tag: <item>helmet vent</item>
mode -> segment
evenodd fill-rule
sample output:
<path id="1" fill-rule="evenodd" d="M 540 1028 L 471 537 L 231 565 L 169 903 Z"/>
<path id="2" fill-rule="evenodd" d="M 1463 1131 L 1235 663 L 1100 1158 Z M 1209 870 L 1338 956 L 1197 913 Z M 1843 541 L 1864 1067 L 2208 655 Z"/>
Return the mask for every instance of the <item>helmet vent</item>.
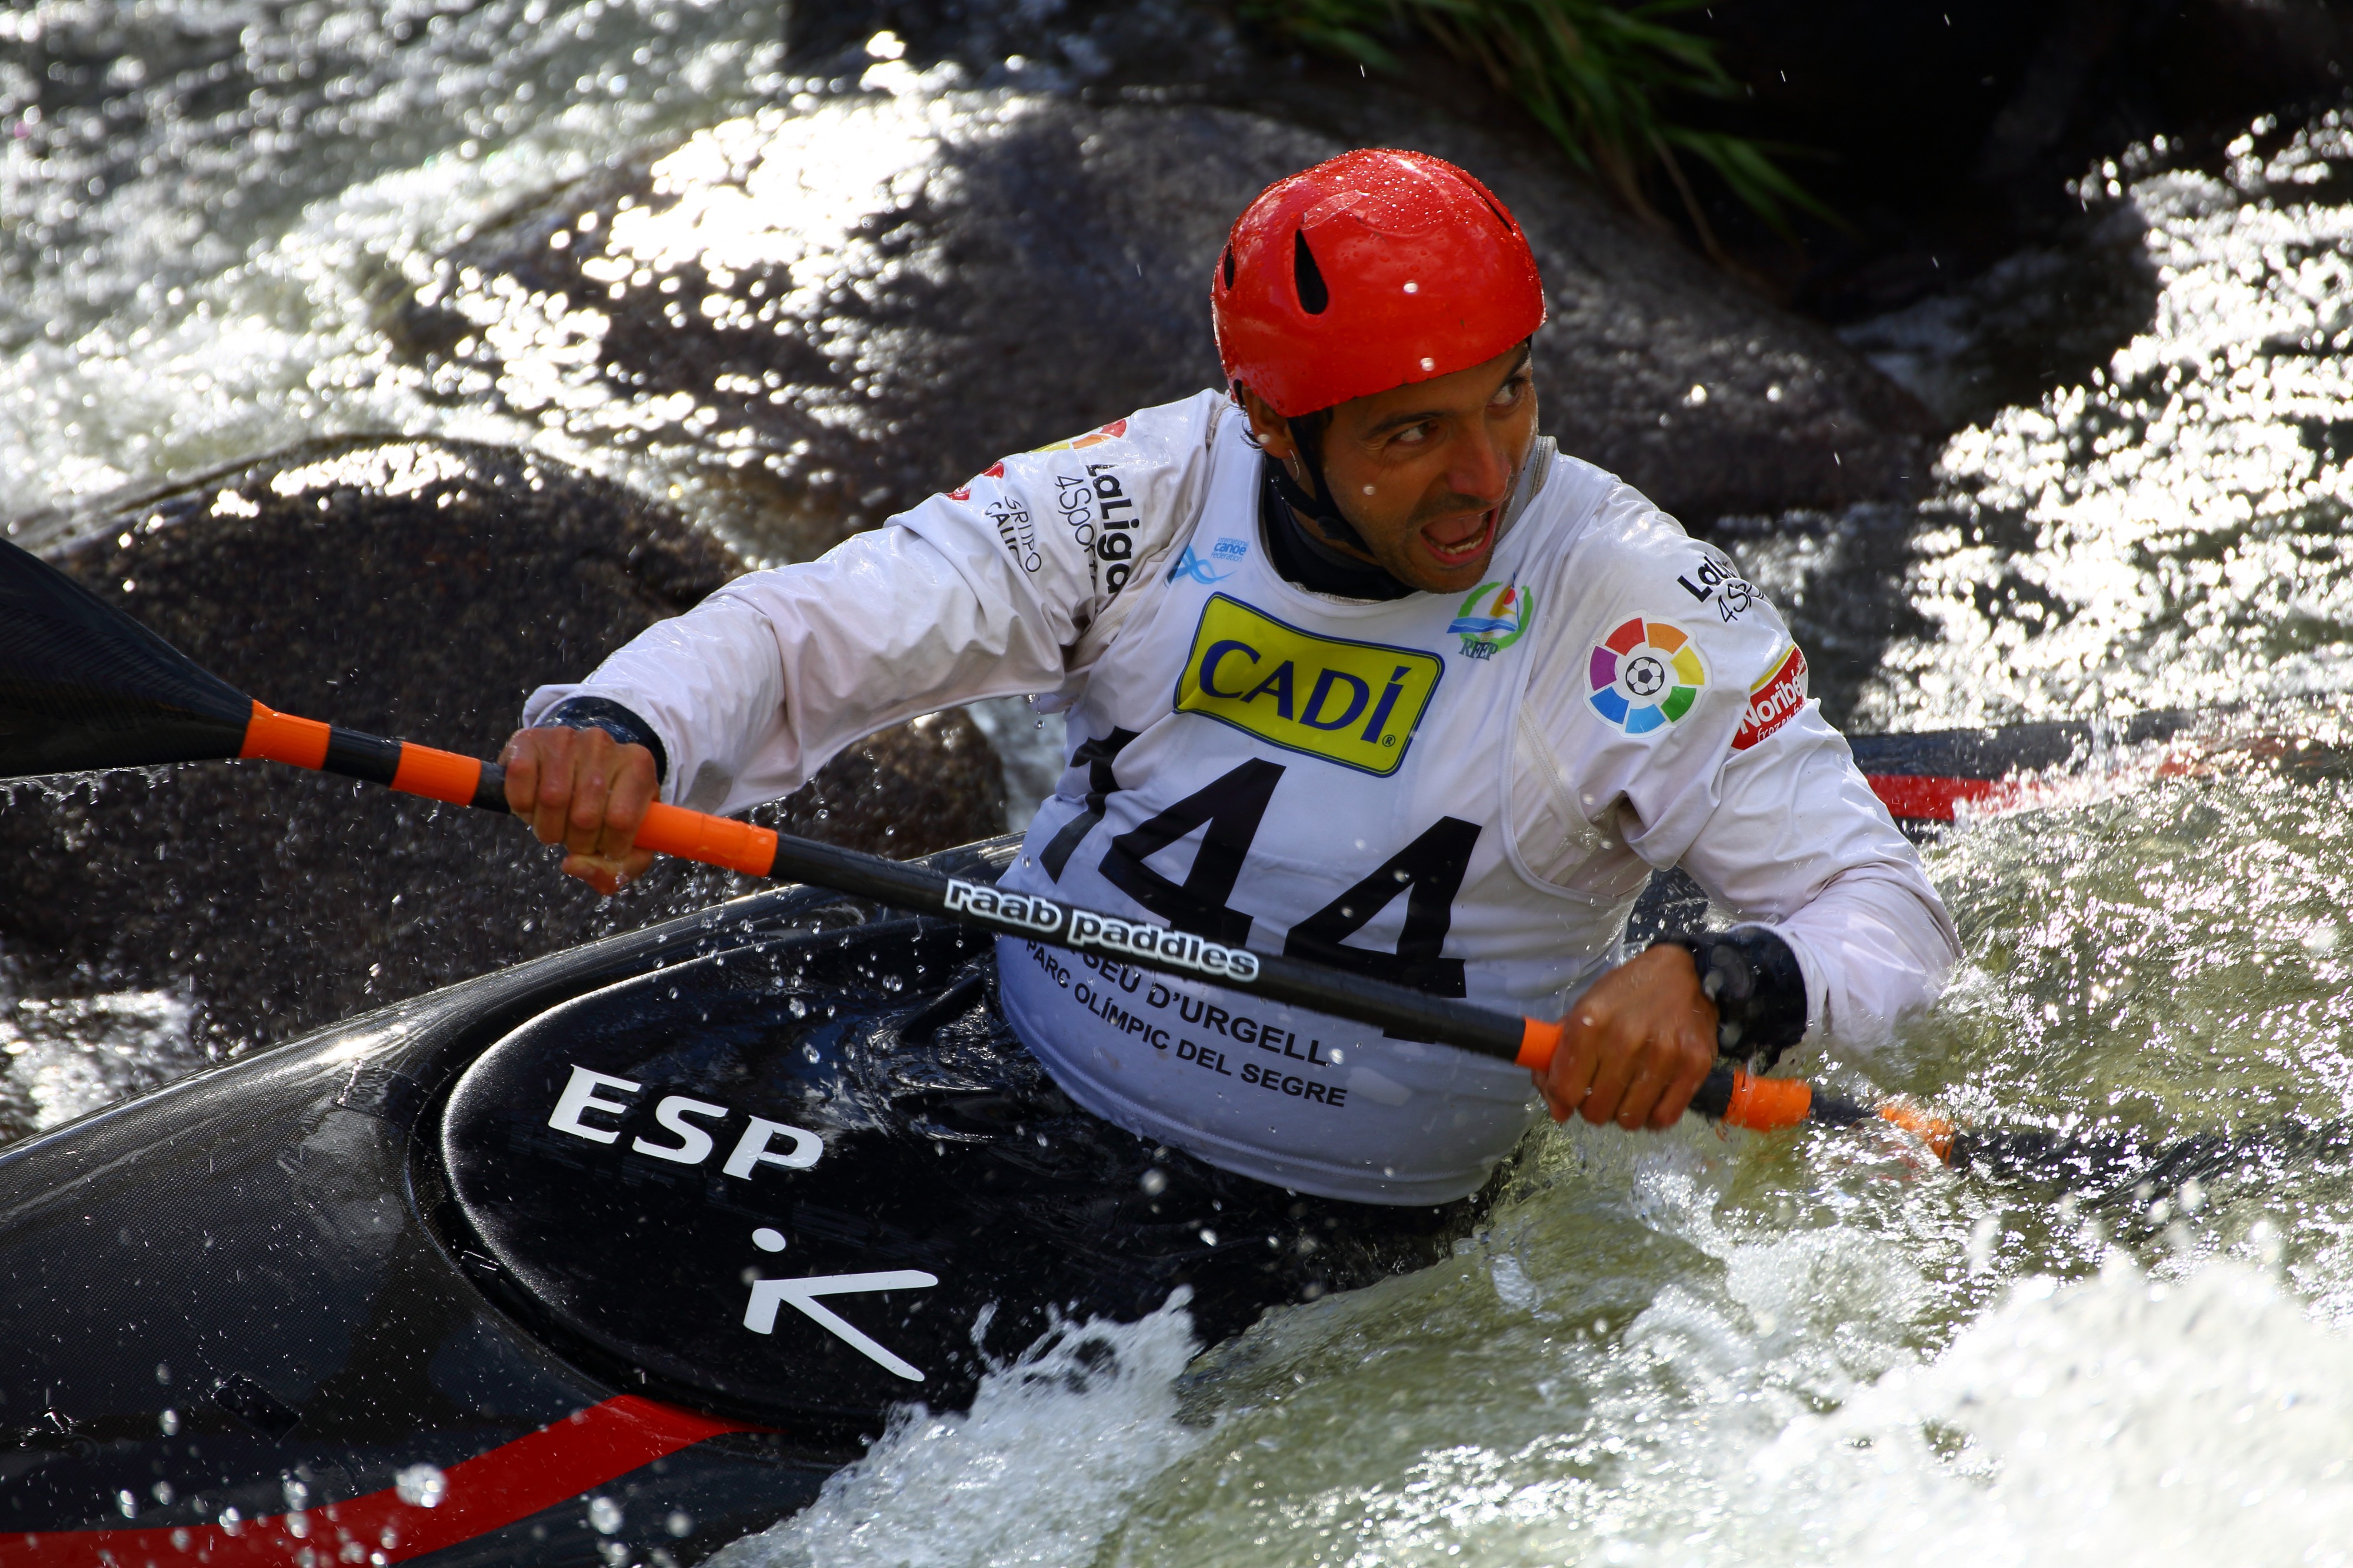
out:
<path id="1" fill-rule="evenodd" d="M 1328 289 L 1303 232 L 1294 231 L 1294 279 L 1300 302 L 1308 314 L 1320 315 L 1327 309 L 1330 300 Z"/>
<path id="2" fill-rule="evenodd" d="M 1234 287 L 1236 273 L 1236 265 L 1230 243 L 1225 249 L 1222 260 L 1222 276 L 1225 288 L 1229 290 Z"/>

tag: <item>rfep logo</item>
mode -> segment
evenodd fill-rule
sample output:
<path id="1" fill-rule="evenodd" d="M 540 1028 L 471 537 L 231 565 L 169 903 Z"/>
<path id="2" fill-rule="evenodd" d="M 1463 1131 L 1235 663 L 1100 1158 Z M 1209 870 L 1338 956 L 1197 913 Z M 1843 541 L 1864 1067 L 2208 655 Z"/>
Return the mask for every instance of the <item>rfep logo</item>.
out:
<path id="1" fill-rule="evenodd" d="M 1321 637 L 1287 625 L 1221 593 L 1208 597 L 1177 686 L 1175 706 L 1229 724 L 1277 745 L 1382 777 L 1397 771 L 1443 673 L 1443 661 L 1429 652 Z"/>
<path id="2" fill-rule="evenodd" d="M 1517 640 L 1524 634 L 1534 608 L 1532 595 L 1514 581 L 1482 583 L 1463 600 L 1448 631 L 1461 637 L 1461 652 L 1468 658 L 1483 660 Z"/>

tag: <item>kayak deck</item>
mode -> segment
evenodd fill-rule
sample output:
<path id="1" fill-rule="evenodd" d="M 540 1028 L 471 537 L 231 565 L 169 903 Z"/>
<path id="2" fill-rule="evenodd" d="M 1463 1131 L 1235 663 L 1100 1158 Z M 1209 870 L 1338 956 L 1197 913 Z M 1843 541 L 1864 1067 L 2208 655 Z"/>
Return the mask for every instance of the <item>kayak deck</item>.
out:
<path id="1" fill-rule="evenodd" d="M 0 1152 L 0 1560 L 45 1565 L 179 1559 L 272 1563 L 332 1560 L 347 1547 L 432 1563 L 602 1563 L 612 1548 L 685 1564 L 804 1505 L 904 1401 L 945 1410 L 1057 1323 L 1142 1317 L 1182 1287 L 1204 1343 L 1228 1337 L 1271 1305 L 1352 1287 L 1441 1257 L 1477 1208 L 1387 1209 L 1291 1196 L 1148 1143 L 1078 1110 L 1010 1036 L 991 1005 L 987 939 L 807 889 L 786 889 L 483 977 L 199 1075 Z M 934 858 L 955 875 L 994 878 L 1014 850 L 1007 840 Z"/>

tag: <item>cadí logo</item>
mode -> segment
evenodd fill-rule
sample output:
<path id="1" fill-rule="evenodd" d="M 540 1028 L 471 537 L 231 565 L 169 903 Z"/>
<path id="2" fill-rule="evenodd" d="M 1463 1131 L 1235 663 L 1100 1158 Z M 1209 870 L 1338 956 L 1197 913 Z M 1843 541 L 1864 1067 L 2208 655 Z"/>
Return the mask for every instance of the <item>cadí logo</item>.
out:
<path id="1" fill-rule="evenodd" d="M 1500 584 L 1492 582 L 1480 584 L 1465 598 L 1448 631 L 1461 637 L 1462 655 L 1483 661 L 1521 637 L 1533 613 L 1533 595 L 1518 587 L 1515 580 Z"/>
<path id="2" fill-rule="evenodd" d="M 1670 725 L 1688 713 L 1707 679 L 1704 664 L 1685 632 L 1665 621 L 1630 617 L 1592 649 L 1589 661 L 1590 705 L 1602 718 L 1630 734 L 1642 734 Z"/>
<path id="3" fill-rule="evenodd" d="M 1379 777 L 1396 774 L 1444 673 L 1444 661 L 1432 652 L 1325 637 L 1289 626 L 1222 592 L 1208 595 L 1175 697 L 1174 707 L 1241 730 L 1272 744 Z"/>

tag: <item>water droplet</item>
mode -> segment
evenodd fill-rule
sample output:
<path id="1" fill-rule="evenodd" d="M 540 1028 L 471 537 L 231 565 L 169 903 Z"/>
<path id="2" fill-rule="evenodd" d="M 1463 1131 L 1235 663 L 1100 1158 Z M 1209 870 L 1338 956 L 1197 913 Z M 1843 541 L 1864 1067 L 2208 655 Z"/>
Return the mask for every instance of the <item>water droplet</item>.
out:
<path id="1" fill-rule="evenodd" d="M 1984 1274 L 1990 1268 L 1993 1253 L 2000 1236 L 2000 1221 L 1999 1215 L 1989 1215 L 1980 1217 L 1973 1226 L 1966 1251 L 1968 1271 L 1973 1275 Z"/>
<path id="2" fill-rule="evenodd" d="M 611 1535 L 618 1531 L 623 1524 L 623 1513 L 621 1508 L 609 1498 L 601 1496 L 592 1500 L 589 1506 L 588 1516 L 590 1523 L 601 1534 Z"/>
<path id="3" fill-rule="evenodd" d="M 396 1477 L 396 1490 L 402 1500 L 414 1506 L 430 1509 L 438 1507 L 447 1495 L 447 1480 L 444 1471 L 431 1464 L 420 1462 L 402 1469 Z"/>

